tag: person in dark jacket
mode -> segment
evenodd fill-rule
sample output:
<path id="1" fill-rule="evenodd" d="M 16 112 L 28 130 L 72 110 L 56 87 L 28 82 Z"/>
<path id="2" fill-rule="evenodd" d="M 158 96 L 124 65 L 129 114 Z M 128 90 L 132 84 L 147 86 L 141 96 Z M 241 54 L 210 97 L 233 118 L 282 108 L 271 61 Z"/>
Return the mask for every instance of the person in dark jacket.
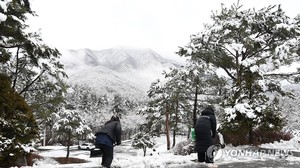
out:
<path id="1" fill-rule="evenodd" d="M 102 152 L 102 162 L 101 164 L 103 167 L 110 168 L 113 158 L 113 147 L 116 145 L 120 145 L 121 143 L 121 136 L 122 130 L 119 117 L 117 116 L 112 116 L 110 120 L 107 122 L 105 124 L 95 135 L 96 137 L 96 146 L 99 147 Z"/>
<path id="2" fill-rule="evenodd" d="M 207 150 L 212 144 L 213 146 L 213 138 L 215 138 L 216 134 L 216 120 L 214 110 L 213 108 L 209 106 L 202 111 L 200 116 L 197 120 L 195 128 L 196 141 L 195 144 L 195 149 L 198 155 L 198 161 L 200 162 L 213 163 L 213 158 L 207 156 Z"/>

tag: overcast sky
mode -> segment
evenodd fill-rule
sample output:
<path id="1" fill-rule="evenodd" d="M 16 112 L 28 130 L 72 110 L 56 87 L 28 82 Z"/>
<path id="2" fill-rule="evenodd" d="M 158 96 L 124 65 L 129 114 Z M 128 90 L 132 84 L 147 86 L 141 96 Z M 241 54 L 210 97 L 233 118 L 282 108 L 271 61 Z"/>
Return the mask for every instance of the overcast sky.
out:
<path id="1" fill-rule="evenodd" d="M 220 11 L 222 2 L 228 7 L 232 4 L 237 2 L 237 0 L 31 0 L 32 9 L 40 16 L 32 18 L 28 22 L 34 31 L 41 29 L 42 37 L 45 43 L 53 47 L 60 49 L 78 49 L 87 48 L 96 50 L 100 50 L 118 46 L 124 46 L 136 48 L 150 48 L 157 52 L 164 57 L 174 57 L 176 51 L 178 51 L 178 46 L 185 46 L 189 41 L 190 35 L 200 32 L 203 27 L 203 24 L 211 21 L 210 16 L 213 11 Z M 268 5 L 275 5 L 280 4 L 287 15 L 293 18 L 300 12 L 299 8 L 300 4 L 300 0 L 240 0 L 240 4 L 243 4 L 244 9 L 253 8 L 259 9 Z"/>

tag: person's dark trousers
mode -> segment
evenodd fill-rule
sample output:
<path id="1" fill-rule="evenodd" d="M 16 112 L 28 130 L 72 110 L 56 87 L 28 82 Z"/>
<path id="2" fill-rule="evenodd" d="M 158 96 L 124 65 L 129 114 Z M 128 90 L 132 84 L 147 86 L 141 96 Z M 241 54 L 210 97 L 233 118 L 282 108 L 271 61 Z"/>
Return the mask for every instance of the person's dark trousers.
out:
<path id="1" fill-rule="evenodd" d="M 102 161 L 101 165 L 107 168 L 110 168 L 113 158 L 113 147 L 107 146 L 109 145 L 100 144 L 100 149 L 102 152 Z"/>
<path id="2" fill-rule="evenodd" d="M 198 161 L 200 162 L 213 163 L 213 158 L 209 158 L 206 153 L 207 152 L 199 152 L 197 153 L 198 155 Z"/>
<path id="3" fill-rule="evenodd" d="M 196 153 L 198 154 L 198 161 L 201 162 L 205 162 L 206 161 L 205 157 L 206 159 L 206 155 L 205 152 L 200 152 Z"/>

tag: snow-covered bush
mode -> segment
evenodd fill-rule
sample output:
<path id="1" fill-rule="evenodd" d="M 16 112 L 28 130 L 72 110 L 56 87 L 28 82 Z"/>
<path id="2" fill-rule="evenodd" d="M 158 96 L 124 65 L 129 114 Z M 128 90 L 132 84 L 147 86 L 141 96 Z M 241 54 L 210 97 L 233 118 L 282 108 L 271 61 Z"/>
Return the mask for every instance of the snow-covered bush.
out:
<path id="1" fill-rule="evenodd" d="M 175 155 L 188 155 L 194 152 L 194 141 L 193 143 L 191 139 L 188 140 L 184 141 L 178 143 L 173 149 Z"/>
<path id="2" fill-rule="evenodd" d="M 149 133 L 141 132 L 139 132 L 135 134 L 132 139 L 132 145 L 134 148 L 143 149 L 144 155 L 145 157 L 146 155 L 147 148 L 151 148 L 155 145 L 154 141 Z"/>

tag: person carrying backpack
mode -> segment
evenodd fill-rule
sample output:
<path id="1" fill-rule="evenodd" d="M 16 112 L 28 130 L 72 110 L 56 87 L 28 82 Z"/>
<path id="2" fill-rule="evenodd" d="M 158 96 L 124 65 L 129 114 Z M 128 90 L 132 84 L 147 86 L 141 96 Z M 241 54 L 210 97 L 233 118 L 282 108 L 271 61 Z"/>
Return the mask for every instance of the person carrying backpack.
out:
<path id="1" fill-rule="evenodd" d="M 106 122 L 104 126 L 95 134 L 96 138 L 96 145 L 102 152 L 102 162 L 101 164 L 103 167 L 110 168 L 113 158 L 113 149 L 115 145 L 120 145 L 121 143 L 121 136 L 122 130 L 119 117 L 114 115 L 115 116 L 112 116 L 110 120 Z"/>
<path id="2" fill-rule="evenodd" d="M 209 106 L 202 111 L 201 114 L 197 120 L 195 128 L 195 133 L 196 137 L 195 144 L 195 150 L 197 153 L 198 161 L 200 162 L 213 163 L 213 158 L 207 156 L 207 150 L 212 144 L 213 146 L 213 140 L 216 136 L 216 119 L 215 115 L 214 110 L 211 106 Z"/>

